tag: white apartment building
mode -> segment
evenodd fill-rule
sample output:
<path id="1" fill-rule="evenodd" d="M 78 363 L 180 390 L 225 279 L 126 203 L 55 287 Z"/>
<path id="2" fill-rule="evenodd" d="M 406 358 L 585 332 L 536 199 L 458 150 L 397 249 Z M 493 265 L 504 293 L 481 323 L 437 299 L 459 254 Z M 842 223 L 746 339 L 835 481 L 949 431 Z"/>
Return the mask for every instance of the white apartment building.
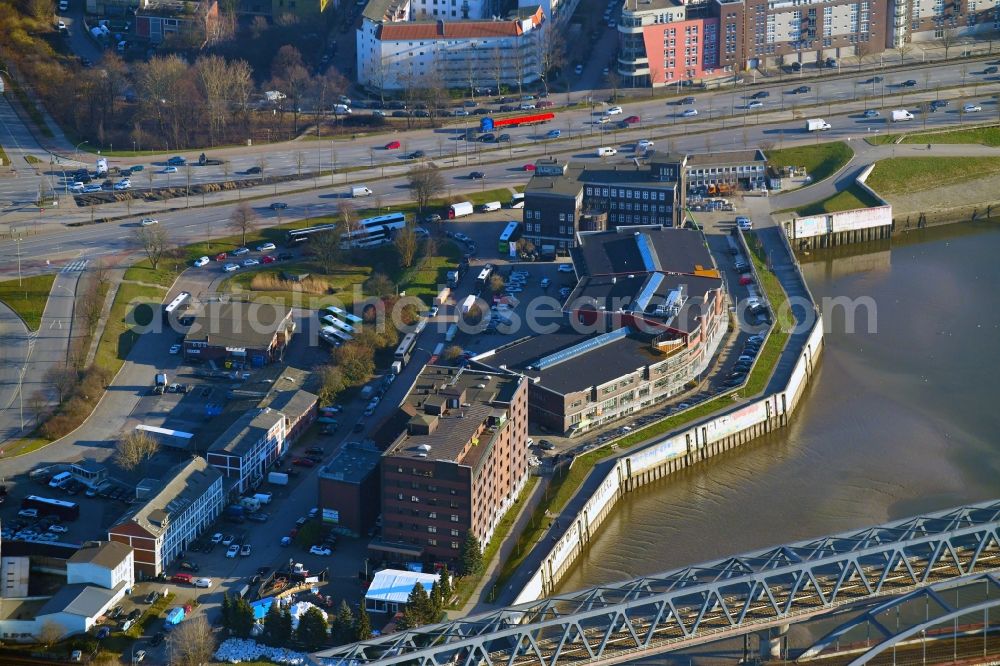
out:
<path id="1" fill-rule="evenodd" d="M 174 468 L 166 476 L 166 480 L 140 504 L 109 529 L 108 539 L 132 546 L 134 553 L 134 566 L 137 578 L 152 578 L 163 572 L 167 566 L 213 523 L 223 510 L 224 502 L 222 474 L 200 457 L 196 457 Z"/>
<path id="2" fill-rule="evenodd" d="M 281 412 L 266 408 L 247 412 L 222 433 L 209 448 L 206 455 L 208 462 L 229 478 L 234 479 L 233 489 L 242 494 L 257 485 L 263 478 L 266 471 L 287 449 L 286 417 Z"/>
<path id="3" fill-rule="evenodd" d="M 451 5 L 456 0 L 442 0 L 442 6 L 436 7 L 425 0 L 419 13 L 405 0 L 373 0 L 366 8 L 361 26 L 357 32 L 357 68 L 359 83 L 373 90 L 396 90 L 430 84 L 451 88 L 497 87 L 498 83 L 514 89 L 541 79 L 544 42 L 545 13 L 539 5 L 521 9 L 511 18 L 491 20 L 464 20 Z"/>

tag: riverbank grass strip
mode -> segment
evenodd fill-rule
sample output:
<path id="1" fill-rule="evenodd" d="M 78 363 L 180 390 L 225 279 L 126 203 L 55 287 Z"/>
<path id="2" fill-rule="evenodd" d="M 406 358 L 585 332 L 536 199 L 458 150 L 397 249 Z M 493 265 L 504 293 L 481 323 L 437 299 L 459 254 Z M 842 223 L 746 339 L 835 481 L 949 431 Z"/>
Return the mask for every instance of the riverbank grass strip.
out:
<path id="1" fill-rule="evenodd" d="M 34 331 L 38 330 L 44 309 L 55 278 L 55 273 L 34 276 L 0 282 L 0 300 L 17 313 L 24 321 L 30 330 Z"/>
<path id="2" fill-rule="evenodd" d="M 866 182 L 868 186 L 883 196 L 902 195 L 948 186 L 989 177 L 1000 173 L 1000 158 L 992 157 L 899 157 L 878 161 Z"/>
<path id="3" fill-rule="evenodd" d="M 814 183 L 821 181 L 837 172 L 852 159 L 854 152 L 846 143 L 841 141 L 815 144 L 789 148 L 770 150 L 766 152 L 769 165 L 777 168 L 784 167 L 804 167 Z"/>

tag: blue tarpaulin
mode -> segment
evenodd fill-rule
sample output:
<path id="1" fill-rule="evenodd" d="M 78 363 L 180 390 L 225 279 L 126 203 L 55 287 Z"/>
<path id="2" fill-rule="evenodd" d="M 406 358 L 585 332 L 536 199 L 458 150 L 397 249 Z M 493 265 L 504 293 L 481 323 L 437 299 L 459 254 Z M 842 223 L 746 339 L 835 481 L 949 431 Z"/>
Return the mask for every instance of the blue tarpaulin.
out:
<path id="1" fill-rule="evenodd" d="M 251 603 L 250 605 L 253 611 L 255 621 L 256 620 L 263 620 L 270 608 L 270 607 L 274 601 L 274 597 L 267 597 Z"/>

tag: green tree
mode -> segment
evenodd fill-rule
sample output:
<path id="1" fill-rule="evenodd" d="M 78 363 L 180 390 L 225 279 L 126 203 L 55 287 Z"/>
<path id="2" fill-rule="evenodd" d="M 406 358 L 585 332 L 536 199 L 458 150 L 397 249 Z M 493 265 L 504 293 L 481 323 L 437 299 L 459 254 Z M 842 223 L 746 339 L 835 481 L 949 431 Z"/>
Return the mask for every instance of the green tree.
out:
<path id="1" fill-rule="evenodd" d="M 374 352 L 372 348 L 352 341 L 341 346 L 334 353 L 335 358 L 346 383 L 352 386 L 360 385 L 368 380 L 374 372 Z"/>
<path id="2" fill-rule="evenodd" d="M 432 599 L 431 598 L 422 584 L 418 582 L 414 586 L 409 595 L 407 600 L 406 609 L 411 612 L 411 617 L 417 624 L 410 627 L 426 624 L 432 622 L 435 616 Z"/>
<path id="3" fill-rule="evenodd" d="M 430 621 L 436 621 L 437 617 L 439 616 L 442 609 L 442 599 L 439 581 L 434 581 L 432 585 L 429 597 L 432 610 L 434 618 Z"/>
<path id="4" fill-rule="evenodd" d="M 224 597 L 221 606 L 221 618 L 223 627 L 230 630 L 232 626 L 232 619 L 233 615 L 232 610 L 233 605 L 232 600 L 228 592 L 223 595 Z"/>
<path id="5" fill-rule="evenodd" d="M 370 618 L 366 610 L 362 601 L 359 608 L 355 630 L 354 641 L 363 641 L 371 639 L 373 635 Z"/>
<path id="6" fill-rule="evenodd" d="M 348 643 L 353 641 L 356 632 L 354 615 L 346 600 L 342 600 L 341 604 L 336 615 L 332 621 L 330 629 L 331 637 L 335 644 L 340 645 Z"/>
<path id="7" fill-rule="evenodd" d="M 271 605 L 264 619 L 264 631 L 262 639 L 265 644 L 275 647 L 282 647 L 286 645 L 289 637 L 284 634 L 283 615 L 278 603 L 275 601 Z"/>
<path id="8" fill-rule="evenodd" d="M 451 597 L 453 593 L 451 582 L 451 575 L 447 565 L 444 565 L 439 574 L 441 598 L 442 598 L 442 607 L 445 608 L 450 604 Z"/>
<path id="9" fill-rule="evenodd" d="M 254 625 L 253 610 L 248 602 L 241 597 L 236 597 L 234 601 L 232 611 L 231 626 L 230 628 L 233 634 L 242 638 L 248 638 Z"/>
<path id="10" fill-rule="evenodd" d="M 325 405 L 329 405 L 334 403 L 338 394 L 346 387 L 343 375 L 339 368 L 328 365 L 319 367 L 319 376 L 321 380 L 321 387 L 318 392 L 318 396 L 321 404 Z"/>
<path id="11" fill-rule="evenodd" d="M 281 635 L 285 644 L 288 644 L 291 640 L 293 633 L 292 618 L 290 610 L 287 608 L 283 608 L 281 614 Z"/>
<path id="12" fill-rule="evenodd" d="M 476 575 L 481 572 L 483 566 L 481 545 L 477 537 L 470 531 L 467 535 L 464 543 L 461 558 L 462 567 L 464 575 Z"/>
<path id="13" fill-rule="evenodd" d="M 307 610 L 300 618 L 297 631 L 297 638 L 309 651 L 314 651 L 320 648 L 328 640 L 327 626 L 327 622 L 322 612 L 317 608 L 314 607 Z"/>

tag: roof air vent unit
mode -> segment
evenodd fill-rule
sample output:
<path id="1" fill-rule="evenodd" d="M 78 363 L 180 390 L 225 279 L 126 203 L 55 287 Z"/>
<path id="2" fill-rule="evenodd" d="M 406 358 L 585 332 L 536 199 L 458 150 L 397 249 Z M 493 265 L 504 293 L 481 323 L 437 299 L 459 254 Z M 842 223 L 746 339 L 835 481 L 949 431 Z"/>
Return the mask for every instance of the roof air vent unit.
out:
<path id="1" fill-rule="evenodd" d="M 486 385 L 484 384 L 477 384 L 477 388 L 480 389 L 485 389 L 486 387 Z"/>
<path id="2" fill-rule="evenodd" d="M 430 445 L 426 444 L 422 444 L 417 447 L 418 451 L 428 452 L 430 451 L 432 447 Z"/>

